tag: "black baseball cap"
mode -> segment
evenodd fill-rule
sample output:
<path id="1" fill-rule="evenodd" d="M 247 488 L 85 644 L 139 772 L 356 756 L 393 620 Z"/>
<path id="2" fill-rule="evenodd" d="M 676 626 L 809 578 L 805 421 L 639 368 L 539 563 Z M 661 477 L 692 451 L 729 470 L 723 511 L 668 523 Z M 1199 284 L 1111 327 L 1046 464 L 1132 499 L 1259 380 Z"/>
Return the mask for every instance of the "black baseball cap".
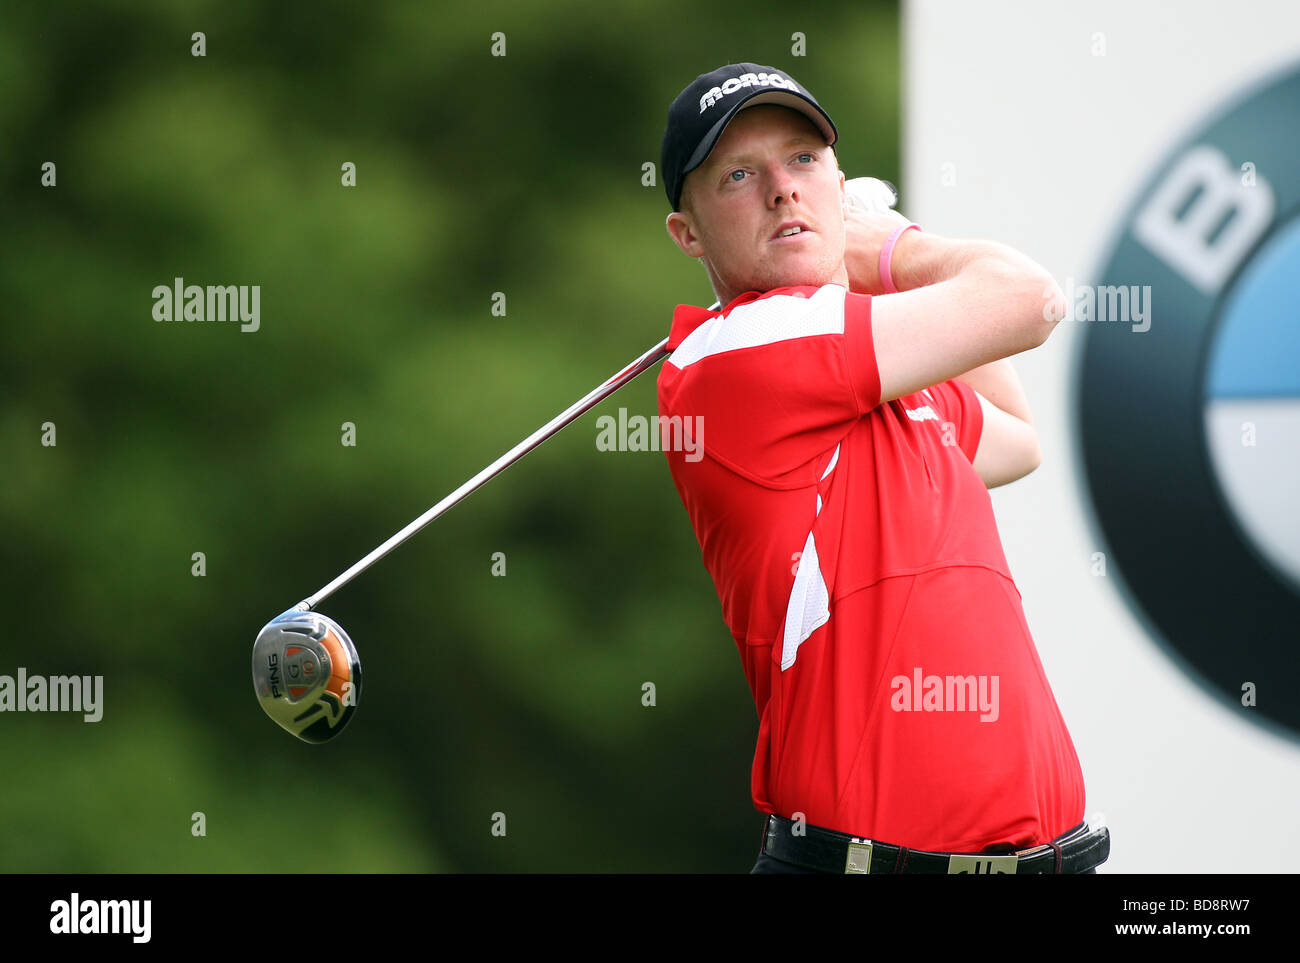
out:
<path id="1" fill-rule="evenodd" d="M 705 161 L 728 123 L 742 108 L 762 103 L 776 104 L 794 109 L 808 117 L 832 146 L 837 139 L 837 131 L 832 121 L 813 96 L 786 72 L 749 62 L 724 66 L 698 77 L 679 94 L 670 106 L 661 149 L 661 170 L 667 194 L 674 211 L 678 211 L 685 176 Z"/>

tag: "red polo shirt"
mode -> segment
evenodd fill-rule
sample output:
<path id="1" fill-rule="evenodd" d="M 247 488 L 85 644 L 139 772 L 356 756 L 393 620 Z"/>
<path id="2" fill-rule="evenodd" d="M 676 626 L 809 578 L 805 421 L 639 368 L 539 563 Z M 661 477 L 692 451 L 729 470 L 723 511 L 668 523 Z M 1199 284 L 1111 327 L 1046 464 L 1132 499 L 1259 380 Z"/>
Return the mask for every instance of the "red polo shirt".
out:
<path id="1" fill-rule="evenodd" d="M 833 283 L 746 293 L 718 312 L 678 305 L 658 383 L 659 415 L 692 419 L 691 445 L 662 421 L 669 468 L 696 535 L 753 694 L 760 722 L 752 773 L 752 795 L 757 810 L 909 848 L 974 852 L 1007 844 L 1019 848 L 1044 843 L 1084 820 L 1084 785 L 1077 755 L 1037 654 L 1002 548 L 988 492 L 972 465 L 983 424 L 977 395 L 955 379 L 883 404 L 871 330 L 871 299 Z"/>

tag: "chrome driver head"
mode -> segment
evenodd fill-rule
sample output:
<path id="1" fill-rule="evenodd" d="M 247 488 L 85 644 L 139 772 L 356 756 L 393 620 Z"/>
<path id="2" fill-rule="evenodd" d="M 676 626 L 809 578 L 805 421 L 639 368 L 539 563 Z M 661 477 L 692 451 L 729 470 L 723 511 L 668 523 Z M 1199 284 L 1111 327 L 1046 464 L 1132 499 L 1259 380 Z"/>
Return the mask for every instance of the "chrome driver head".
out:
<path id="1" fill-rule="evenodd" d="M 252 670 L 256 695 L 264 711 L 283 728 L 306 742 L 323 743 L 337 737 L 355 713 L 361 689 L 361 667 L 355 646 L 341 627 L 331 619 L 317 612 L 291 610 L 275 618 L 260 630 L 253 647 Z"/>

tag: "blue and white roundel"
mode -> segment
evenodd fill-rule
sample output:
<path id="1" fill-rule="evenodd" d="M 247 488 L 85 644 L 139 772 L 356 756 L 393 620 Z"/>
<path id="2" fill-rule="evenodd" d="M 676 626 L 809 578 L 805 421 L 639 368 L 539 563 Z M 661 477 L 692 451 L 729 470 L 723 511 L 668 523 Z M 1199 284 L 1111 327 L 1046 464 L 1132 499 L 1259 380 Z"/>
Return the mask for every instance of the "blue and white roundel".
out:
<path id="1" fill-rule="evenodd" d="M 1300 219 L 1294 219 L 1267 240 L 1242 271 L 1225 300 L 1211 347 L 1206 379 L 1205 427 L 1215 474 L 1228 507 L 1251 545 L 1280 573 L 1300 589 Z"/>

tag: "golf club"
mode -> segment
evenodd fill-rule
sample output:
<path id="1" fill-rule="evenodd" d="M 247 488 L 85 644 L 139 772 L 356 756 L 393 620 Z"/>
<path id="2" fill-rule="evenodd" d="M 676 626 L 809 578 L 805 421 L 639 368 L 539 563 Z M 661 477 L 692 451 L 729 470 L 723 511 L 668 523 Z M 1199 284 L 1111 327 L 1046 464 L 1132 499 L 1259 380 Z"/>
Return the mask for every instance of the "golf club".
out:
<path id="1" fill-rule="evenodd" d="M 614 392 L 669 355 L 666 338 L 609 379 L 546 423 L 323 587 L 265 625 L 256 636 L 252 658 L 254 688 L 261 707 L 277 724 L 304 741 L 321 744 L 339 735 L 354 714 L 361 690 L 361 668 L 357 650 L 340 625 L 312 609 L 456 504 Z M 895 205 L 898 194 L 891 183 L 867 177 L 847 180 L 844 187 L 850 204 L 864 210 L 880 210 Z M 720 303 L 715 302 L 709 310 L 718 310 Z"/>

